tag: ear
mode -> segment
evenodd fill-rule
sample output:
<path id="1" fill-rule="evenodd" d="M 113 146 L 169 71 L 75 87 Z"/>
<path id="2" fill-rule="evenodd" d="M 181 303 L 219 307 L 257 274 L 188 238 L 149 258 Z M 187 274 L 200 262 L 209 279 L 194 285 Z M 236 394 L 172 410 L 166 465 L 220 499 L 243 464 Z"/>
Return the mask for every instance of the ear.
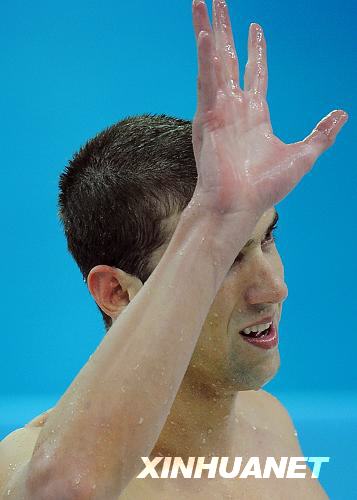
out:
<path id="1" fill-rule="evenodd" d="M 144 284 L 138 278 L 123 271 L 117 268 L 105 265 L 98 265 L 91 269 L 88 275 L 87 280 L 88 289 L 99 307 L 109 316 L 114 320 L 135 296 Z"/>

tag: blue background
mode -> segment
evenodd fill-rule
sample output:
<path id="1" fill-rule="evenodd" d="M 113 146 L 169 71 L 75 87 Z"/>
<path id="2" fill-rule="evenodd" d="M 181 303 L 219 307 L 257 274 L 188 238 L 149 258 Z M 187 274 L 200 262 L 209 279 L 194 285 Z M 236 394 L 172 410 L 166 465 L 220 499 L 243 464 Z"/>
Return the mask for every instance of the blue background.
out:
<path id="1" fill-rule="evenodd" d="M 128 115 L 146 112 L 166 113 L 189 119 L 193 117 L 196 101 L 196 52 L 192 27 L 190 1 L 134 0 L 130 2 L 106 1 L 18 2 L 2 1 L 1 28 L 1 177 L 1 318 L 0 438 L 56 402 L 102 339 L 104 331 L 101 318 L 70 255 L 57 218 L 57 188 L 59 175 L 74 152 L 88 139 L 107 126 Z M 331 456 L 331 463 L 322 467 L 321 482 L 332 498 L 352 498 L 353 478 L 342 474 L 356 467 L 353 451 L 357 444 L 357 419 L 355 353 L 357 348 L 356 323 L 356 165 L 354 143 L 356 139 L 356 14 L 353 2 L 320 0 L 293 2 L 230 1 L 231 16 L 241 68 L 241 82 L 247 55 L 248 24 L 255 21 L 263 25 L 268 47 L 269 81 L 268 99 L 274 132 L 284 142 L 294 142 L 305 137 L 322 117 L 334 109 L 343 108 L 351 116 L 334 145 L 318 160 L 313 170 L 279 207 L 278 245 L 284 261 L 289 292 L 280 326 L 282 366 L 277 376 L 266 388 L 282 400 L 293 418 L 306 456 Z"/>

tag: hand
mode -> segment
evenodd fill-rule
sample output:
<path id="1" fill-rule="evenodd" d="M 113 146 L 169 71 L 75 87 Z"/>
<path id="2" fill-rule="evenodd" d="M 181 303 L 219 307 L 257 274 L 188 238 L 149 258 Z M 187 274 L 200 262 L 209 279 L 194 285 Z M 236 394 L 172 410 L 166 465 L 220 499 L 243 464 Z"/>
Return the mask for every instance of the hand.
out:
<path id="1" fill-rule="evenodd" d="M 300 142 L 285 144 L 273 134 L 266 97 L 268 74 L 266 56 L 266 44 L 262 28 L 257 23 L 252 23 L 249 30 L 248 47 L 248 58 L 244 78 L 244 91 L 239 86 L 239 65 L 234 45 L 229 16 L 225 0 L 213 0 L 213 30 L 210 24 L 205 0 L 193 0 L 193 17 L 198 49 L 199 72 L 198 79 L 198 106 L 193 122 L 193 145 L 198 175 L 194 199 L 198 198 L 205 208 L 227 214 L 236 214 L 242 211 L 252 213 L 257 217 L 284 198 L 311 168 L 319 156 L 333 144 L 339 131 L 348 118 L 348 114 L 341 110 L 332 111 L 318 123 L 309 136 Z"/>

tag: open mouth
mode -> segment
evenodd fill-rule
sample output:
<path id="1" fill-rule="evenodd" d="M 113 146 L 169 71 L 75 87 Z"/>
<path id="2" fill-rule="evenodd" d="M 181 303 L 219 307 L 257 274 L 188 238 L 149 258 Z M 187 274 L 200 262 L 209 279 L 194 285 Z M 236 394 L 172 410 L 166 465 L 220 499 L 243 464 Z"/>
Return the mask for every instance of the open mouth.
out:
<path id="1" fill-rule="evenodd" d="M 272 321 L 268 323 L 261 324 L 246 328 L 240 331 L 239 333 L 242 337 L 244 341 L 249 343 L 257 347 L 265 349 L 270 349 L 278 345 L 278 335 L 277 328 Z"/>
<path id="2" fill-rule="evenodd" d="M 238 333 L 245 337 L 255 338 L 259 338 L 263 337 L 268 336 L 271 331 L 272 326 L 272 322 L 263 324 L 259 325 L 256 325 L 252 327 L 246 328 Z"/>

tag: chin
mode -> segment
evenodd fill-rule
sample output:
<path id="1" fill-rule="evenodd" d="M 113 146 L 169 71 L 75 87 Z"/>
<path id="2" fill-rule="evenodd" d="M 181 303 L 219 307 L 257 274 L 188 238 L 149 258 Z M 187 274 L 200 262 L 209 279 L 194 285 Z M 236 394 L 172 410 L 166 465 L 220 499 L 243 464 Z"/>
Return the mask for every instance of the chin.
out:
<path id="1" fill-rule="evenodd" d="M 276 350 L 273 355 L 266 358 L 261 362 L 257 364 L 249 364 L 245 363 L 244 369 L 242 365 L 233 377 L 233 382 L 238 391 L 256 390 L 255 391 L 259 390 L 274 378 L 278 371 L 280 366 L 280 355 L 278 350 Z"/>

